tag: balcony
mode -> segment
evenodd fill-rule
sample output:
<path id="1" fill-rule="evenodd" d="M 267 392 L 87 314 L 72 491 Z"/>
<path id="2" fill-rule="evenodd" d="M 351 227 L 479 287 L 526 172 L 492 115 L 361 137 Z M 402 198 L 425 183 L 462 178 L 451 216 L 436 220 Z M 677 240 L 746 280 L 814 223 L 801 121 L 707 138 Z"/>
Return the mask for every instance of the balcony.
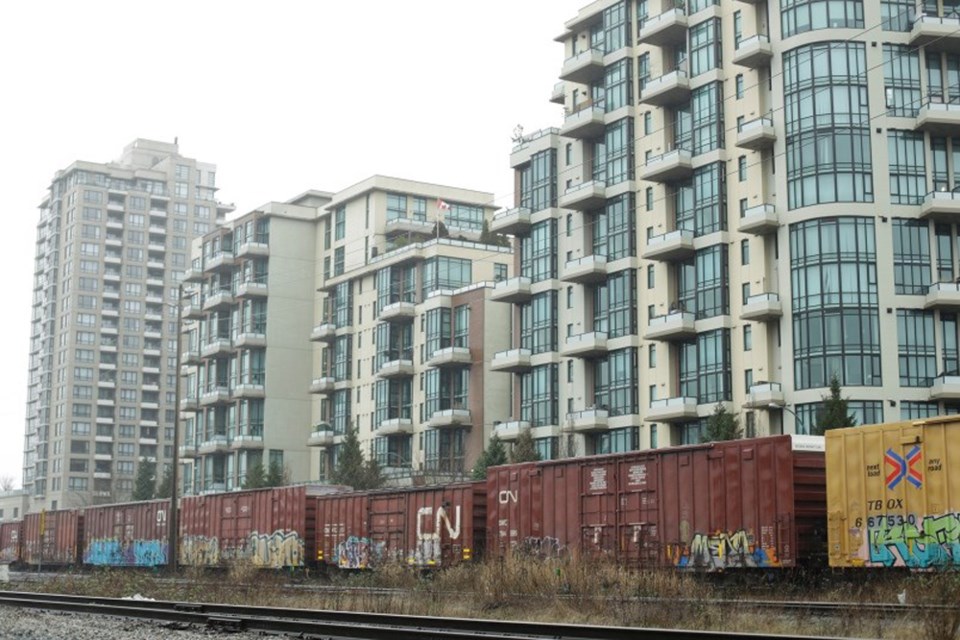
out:
<path id="1" fill-rule="evenodd" d="M 924 309 L 934 309 L 953 310 L 960 309 L 960 283 L 950 282 L 935 283 L 930 285 L 924 301 Z"/>
<path id="2" fill-rule="evenodd" d="M 740 127 L 737 133 L 736 147 L 752 150 L 761 150 L 771 148 L 774 144 L 776 140 L 776 134 L 772 118 L 762 117 L 743 123 Z"/>
<path id="3" fill-rule="evenodd" d="M 525 207 L 517 207 L 496 212 L 490 222 L 490 231 L 494 233 L 517 235 L 521 235 L 527 233 L 531 226 L 531 210 Z"/>
<path id="4" fill-rule="evenodd" d="M 437 428 L 470 426 L 472 422 L 471 413 L 468 409 L 458 408 L 452 409 L 442 409 L 434 412 L 429 419 L 428 426 L 431 428 Z"/>
<path id="5" fill-rule="evenodd" d="M 949 222 L 955 219 L 960 212 L 960 191 L 935 191 L 927 194 L 921 206 L 920 217 Z"/>
<path id="6" fill-rule="evenodd" d="M 234 436 L 230 442 L 230 448 L 234 450 L 258 450 L 263 449 L 263 435 L 258 435 L 242 434 L 240 435 Z"/>
<path id="7" fill-rule="evenodd" d="M 332 428 L 321 428 L 313 431 L 308 438 L 307 445 L 313 447 L 328 447 L 333 445 L 335 436 Z"/>
<path id="8" fill-rule="evenodd" d="M 933 383 L 930 389 L 930 400 L 953 400 L 960 399 L 960 376 L 956 375 L 940 375 L 933 379 Z"/>
<path id="9" fill-rule="evenodd" d="M 650 237 L 642 254 L 642 258 L 663 261 L 679 261 L 691 257 L 695 254 L 693 232 L 688 230 L 676 230 Z"/>
<path id="10" fill-rule="evenodd" d="M 562 355 L 569 357 L 591 358 L 604 356 L 607 352 L 607 333 L 594 331 L 568 336 L 563 345 L 561 351 Z"/>
<path id="11" fill-rule="evenodd" d="M 265 386 L 261 383 L 239 383 L 233 387 L 233 395 L 235 398 L 246 399 L 259 399 L 265 397 Z"/>
<path id="12" fill-rule="evenodd" d="M 384 321 L 403 321 L 412 320 L 415 315 L 415 304 L 411 302 L 400 301 L 389 304 L 383 307 L 379 313 L 379 320 Z"/>
<path id="13" fill-rule="evenodd" d="M 502 441 L 511 441 L 516 440 L 523 431 L 531 429 L 531 423 L 527 421 L 507 421 L 494 425 L 494 434 Z"/>
<path id="14" fill-rule="evenodd" d="M 309 392 L 313 394 L 327 394 L 332 393 L 335 389 L 335 378 L 328 376 L 318 378 L 314 378 L 311 382 L 309 389 Z"/>
<path id="15" fill-rule="evenodd" d="M 769 66 L 773 55 L 772 48 L 769 39 L 766 35 L 759 34 L 740 41 L 739 46 L 734 53 L 733 60 L 734 64 L 753 69 L 765 68 Z"/>
<path id="16" fill-rule="evenodd" d="M 413 421 L 409 418 L 389 418 L 378 423 L 375 431 L 377 436 L 401 435 L 413 433 Z"/>
<path id="17" fill-rule="evenodd" d="M 229 448 L 228 436 L 221 434 L 217 434 L 212 436 L 207 440 L 200 443 L 198 447 L 198 454 L 203 455 L 224 452 L 226 452 Z"/>
<path id="18" fill-rule="evenodd" d="M 679 148 L 660 155 L 650 157 L 644 166 L 641 177 L 645 180 L 659 182 L 670 182 L 685 179 L 691 176 L 693 171 L 692 164 L 692 156 L 690 150 Z"/>
<path id="19" fill-rule="evenodd" d="M 405 217 L 390 219 L 386 224 L 386 231 L 387 235 L 391 235 L 404 233 L 427 235 L 433 235 L 435 232 L 435 222 L 424 219 L 420 219 Z"/>
<path id="20" fill-rule="evenodd" d="M 236 348 L 258 348 L 265 347 L 267 342 L 265 334 L 251 331 L 243 331 L 236 334 L 233 339 L 233 346 Z"/>
<path id="21" fill-rule="evenodd" d="M 427 365 L 431 367 L 457 367 L 470 366 L 472 363 L 472 357 L 469 348 L 465 347 L 448 347 L 436 350 L 430 355 L 427 361 Z"/>
<path id="22" fill-rule="evenodd" d="M 577 139 L 592 139 L 604 134 L 604 109 L 593 105 L 592 101 L 588 100 L 576 106 L 573 111 L 567 113 L 560 131 L 560 135 Z"/>
<path id="23" fill-rule="evenodd" d="M 201 347 L 201 357 L 205 358 L 218 356 L 219 355 L 227 355 L 231 353 L 232 349 L 232 343 L 230 339 L 231 338 L 221 337 L 212 340 Z"/>
<path id="24" fill-rule="evenodd" d="M 648 340 L 673 341 L 680 341 L 687 340 L 696 336 L 695 321 L 695 314 L 691 312 L 674 311 L 666 314 L 650 318 L 644 338 Z"/>
<path id="25" fill-rule="evenodd" d="M 606 256 L 594 254 L 566 262 L 564 269 L 561 275 L 561 281 L 584 284 L 595 283 L 604 281 L 607 277 L 607 260 Z"/>
<path id="26" fill-rule="evenodd" d="M 201 356 L 199 348 L 189 347 L 182 351 L 181 357 L 182 357 L 182 365 L 194 365 L 199 364 Z"/>
<path id="27" fill-rule="evenodd" d="M 230 402 L 230 390 L 228 386 L 224 385 L 210 387 L 200 395 L 200 402 L 201 406 L 206 406 Z"/>
<path id="28" fill-rule="evenodd" d="M 386 362 L 377 370 L 376 375 L 381 378 L 391 378 L 411 376 L 414 374 L 414 364 L 412 360 L 408 359 L 399 359 Z"/>
<path id="29" fill-rule="evenodd" d="M 332 342 L 336 337 L 336 325 L 329 322 L 323 322 L 312 329 L 310 336 L 310 341 L 317 342 Z"/>
<path id="30" fill-rule="evenodd" d="M 919 109 L 916 122 L 916 128 L 924 130 L 936 135 L 960 135 L 960 103 L 945 103 L 941 101 L 930 100 Z"/>
<path id="31" fill-rule="evenodd" d="M 205 312 L 213 310 L 221 307 L 225 307 L 235 304 L 235 299 L 231 291 L 224 289 L 220 289 L 208 295 L 204 298 L 202 307 Z"/>
<path id="32" fill-rule="evenodd" d="M 747 396 L 743 405 L 744 407 L 758 409 L 783 407 L 785 403 L 784 395 L 781 384 L 776 382 L 759 382 L 750 386 Z"/>
<path id="33" fill-rule="evenodd" d="M 748 321 L 774 321 L 778 319 L 782 316 L 782 304 L 778 293 L 765 292 L 749 296 L 741 310 L 740 316 L 741 320 Z"/>
<path id="34" fill-rule="evenodd" d="M 651 401 L 645 420 L 649 422 L 663 422 L 667 423 L 680 422 L 685 422 L 697 419 L 698 415 L 697 410 L 698 403 L 696 397 L 675 397 Z"/>
<path id="35" fill-rule="evenodd" d="M 520 373 L 528 371 L 531 367 L 531 357 L 532 353 L 530 349 L 517 348 L 508 350 L 496 352 L 491 361 L 490 369 L 497 372 Z"/>
<path id="36" fill-rule="evenodd" d="M 776 232 L 780 225 L 778 216 L 775 205 L 770 204 L 761 204 L 746 209 L 738 222 L 738 230 L 742 233 L 749 233 L 755 235 L 764 235 Z"/>
<path id="37" fill-rule="evenodd" d="M 238 283 L 236 287 L 236 298 L 243 298 L 264 297 L 268 295 L 268 286 L 266 282 L 244 281 Z"/>
<path id="38" fill-rule="evenodd" d="M 676 8 L 646 19 L 639 30 L 637 37 L 637 44 L 648 44 L 658 46 L 674 45 L 686 42 L 688 24 L 687 17 L 682 9 Z"/>
<path id="39" fill-rule="evenodd" d="M 204 272 L 210 272 L 233 267 L 235 263 L 235 259 L 232 251 L 224 250 L 215 255 L 207 257 L 207 258 L 204 264 Z"/>
<path id="40" fill-rule="evenodd" d="M 952 17 L 920 16 L 914 21 L 910 37 L 911 46 L 925 46 L 929 50 L 957 52 L 960 48 L 960 17 Z"/>
<path id="41" fill-rule="evenodd" d="M 605 193 L 606 189 L 605 182 L 594 180 L 590 180 L 566 189 L 559 199 L 559 203 L 560 207 L 580 211 L 588 211 L 596 208 L 604 203 L 606 199 Z"/>
<path id="42" fill-rule="evenodd" d="M 569 413 L 566 415 L 566 427 L 571 431 L 578 433 L 585 433 L 608 430 L 608 411 L 604 409 L 587 409 L 585 410 Z"/>
<path id="43" fill-rule="evenodd" d="M 190 459 L 195 458 L 198 454 L 198 449 L 196 444 L 186 444 L 179 447 L 179 457 L 186 459 Z"/>
<path id="44" fill-rule="evenodd" d="M 582 84 L 588 84 L 602 77 L 604 72 L 603 54 L 601 50 L 590 48 L 564 60 L 559 76 L 561 80 L 574 82 Z"/>
<path id="45" fill-rule="evenodd" d="M 531 278 L 523 276 L 518 276 L 501 281 L 496 284 L 491 294 L 491 300 L 509 303 L 524 303 L 529 301 L 531 297 Z"/>
<path id="46" fill-rule="evenodd" d="M 553 103 L 562 105 L 565 101 L 565 82 L 559 82 L 554 84 L 551 92 L 549 101 Z"/>
<path id="47" fill-rule="evenodd" d="M 264 242 L 247 241 L 239 244 L 236 250 L 236 255 L 239 258 L 254 257 L 264 257 L 269 256 L 269 245 Z"/>
<path id="48" fill-rule="evenodd" d="M 640 93 L 639 102 L 647 105 L 663 107 L 674 106 L 688 101 L 691 94 L 690 80 L 685 71 L 676 69 L 657 78 L 647 80 Z"/>
<path id="49" fill-rule="evenodd" d="M 200 406 L 199 401 L 197 397 L 185 397 L 180 400 L 180 411 L 185 412 L 194 412 L 198 411 Z"/>

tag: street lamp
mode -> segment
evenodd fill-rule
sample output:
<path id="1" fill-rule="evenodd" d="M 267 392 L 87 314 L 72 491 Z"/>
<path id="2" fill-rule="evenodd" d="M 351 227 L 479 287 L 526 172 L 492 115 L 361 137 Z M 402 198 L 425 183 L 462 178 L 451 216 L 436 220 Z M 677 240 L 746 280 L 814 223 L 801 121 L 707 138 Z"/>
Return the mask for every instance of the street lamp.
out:
<path id="1" fill-rule="evenodd" d="M 772 409 L 779 409 L 787 412 L 791 414 L 795 418 L 795 422 L 799 425 L 801 432 L 806 432 L 805 426 L 802 420 L 795 411 L 791 409 L 785 405 L 779 405 L 775 403 L 770 403 L 768 406 Z"/>
<path id="2" fill-rule="evenodd" d="M 178 562 L 178 504 L 177 500 L 179 479 L 180 408 L 181 394 L 181 377 L 180 370 L 181 366 L 182 336 L 181 330 L 183 297 L 183 280 L 178 284 L 177 305 L 176 336 L 176 351 L 174 424 L 171 477 L 171 493 L 168 520 L 168 543 L 169 567 L 173 572 L 177 572 Z"/>

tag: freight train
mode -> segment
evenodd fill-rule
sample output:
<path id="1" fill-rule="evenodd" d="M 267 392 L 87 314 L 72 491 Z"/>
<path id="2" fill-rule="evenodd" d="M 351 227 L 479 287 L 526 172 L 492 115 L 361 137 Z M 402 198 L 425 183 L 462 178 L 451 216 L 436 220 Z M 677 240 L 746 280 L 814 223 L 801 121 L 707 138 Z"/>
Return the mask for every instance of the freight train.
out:
<path id="1" fill-rule="evenodd" d="M 343 487 L 302 485 L 181 498 L 177 561 L 184 566 L 222 567 L 243 561 L 260 567 L 370 569 L 389 562 L 430 569 L 521 553 L 542 557 L 575 557 L 589 562 L 604 558 L 632 568 L 718 571 L 807 567 L 905 567 L 918 569 L 960 566 L 960 467 L 950 464 L 949 451 L 960 452 L 960 421 L 950 417 L 828 431 L 827 436 L 774 436 L 589 457 L 490 467 L 485 481 L 356 492 Z M 168 501 L 150 501 L 28 514 L 22 521 L 0 523 L 0 560 L 30 567 L 76 565 L 162 567 L 169 563 L 167 516 Z"/>

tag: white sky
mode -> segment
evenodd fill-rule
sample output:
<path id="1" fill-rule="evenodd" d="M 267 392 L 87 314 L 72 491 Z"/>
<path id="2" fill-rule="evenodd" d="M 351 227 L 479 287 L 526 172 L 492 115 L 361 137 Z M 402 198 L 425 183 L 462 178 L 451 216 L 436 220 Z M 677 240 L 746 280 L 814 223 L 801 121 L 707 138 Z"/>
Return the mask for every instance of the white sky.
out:
<path id="1" fill-rule="evenodd" d="M 219 198 L 245 212 L 268 201 L 288 199 L 308 189 L 339 190 L 375 173 L 494 192 L 499 206 L 511 204 L 512 176 L 508 166 L 512 130 L 519 123 L 528 131 L 561 124 L 561 108 L 547 101 L 563 60 L 562 46 L 552 39 L 588 0 L 364 0 L 183 1 L 145 2 L 91 0 L 77 2 L 36 0 L 0 4 L 0 181 L 6 212 L 0 267 L 8 276 L 0 344 L 5 362 L 0 374 L 0 474 L 21 481 L 31 294 L 37 207 L 55 172 L 78 159 L 101 162 L 117 159 L 125 145 L 138 137 L 179 142 L 182 154 L 218 165 Z"/>

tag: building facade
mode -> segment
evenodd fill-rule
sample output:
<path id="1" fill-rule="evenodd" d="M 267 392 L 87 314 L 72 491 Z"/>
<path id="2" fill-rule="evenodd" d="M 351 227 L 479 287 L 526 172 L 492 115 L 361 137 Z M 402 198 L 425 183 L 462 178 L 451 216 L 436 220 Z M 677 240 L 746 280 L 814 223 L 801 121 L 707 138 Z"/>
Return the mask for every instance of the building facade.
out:
<path id="1" fill-rule="evenodd" d="M 216 201 L 216 166 L 181 156 L 177 144 L 139 139 L 127 146 L 119 160 L 108 163 L 76 162 L 56 174 L 41 204 L 37 231 L 24 456 L 23 488 L 31 497 L 31 509 L 73 507 L 129 499 L 140 459 L 151 460 L 161 469 L 170 461 L 174 439 L 178 282 L 189 263 L 191 239 L 206 232 L 231 208 Z"/>
<path id="2" fill-rule="evenodd" d="M 530 425 L 543 451 L 586 454 L 697 441 L 718 402 L 738 415 L 747 435 L 810 432 L 834 374 L 859 424 L 956 412 L 960 391 L 958 372 L 958 217 L 960 204 L 960 24 L 956 2 L 820 2 L 601 0 L 584 7 L 557 38 L 565 47 L 565 60 L 550 99 L 564 106 L 563 126 L 522 137 L 510 158 L 517 177 L 515 207 L 498 215 L 491 228 L 515 235 L 517 278 L 501 284 L 495 296 L 513 305 L 513 354 L 493 366 L 514 376 L 514 409 L 519 418 L 508 434 Z"/>
<path id="3" fill-rule="evenodd" d="M 321 293 L 315 310 L 314 345 L 314 426 L 308 442 L 316 449 L 314 477 L 329 478 L 347 429 L 354 428 L 384 472 L 398 482 L 433 481 L 466 477 L 493 431 L 494 423 L 508 420 L 508 379 L 489 373 L 493 353 L 508 346 L 508 310 L 491 299 L 494 282 L 510 277 L 512 250 L 486 234 L 486 223 L 494 212 L 493 194 L 380 176 L 376 176 L 336 194 L 321 214 L 317 250 Z"/>

